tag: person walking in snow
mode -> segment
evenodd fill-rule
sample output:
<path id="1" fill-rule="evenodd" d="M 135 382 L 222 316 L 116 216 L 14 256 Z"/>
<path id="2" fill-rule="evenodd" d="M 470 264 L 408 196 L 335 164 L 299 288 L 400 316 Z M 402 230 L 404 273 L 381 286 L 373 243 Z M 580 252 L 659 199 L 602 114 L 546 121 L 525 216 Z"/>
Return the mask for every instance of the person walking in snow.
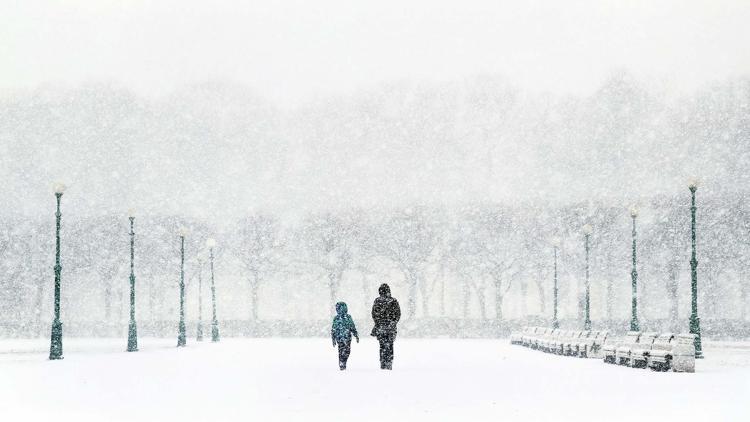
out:
<path id="1" fill-rule="evenodd" d="M 346 303 L 342 302 L 338 302 L 335 306 L 337 315 L 333 319 L 331 332 L 333 347 L 338 346 L 339 360 L 339 366 L 340 370 L 345 370 L 348 358 L 350 354 L 352 335 L 359 341 L 357 330 L 352 318 L 348 313 L 348 309 Z"/>
<path id="2" fill-rule="evenodd" d="M 372 316 L 375 326 L 370 334 L 378 339 L 380 346 L 380 359 L 381 369 L 392 370 L 393 353 L 393 345 L 397 332 L 397 324 L 401 316 L 400 306 L 397 300 L 391 296 L 391 292 L 389 286 L 384 283 L 379 288 L 379 297 L 375 299 L 372 309 Z"/>

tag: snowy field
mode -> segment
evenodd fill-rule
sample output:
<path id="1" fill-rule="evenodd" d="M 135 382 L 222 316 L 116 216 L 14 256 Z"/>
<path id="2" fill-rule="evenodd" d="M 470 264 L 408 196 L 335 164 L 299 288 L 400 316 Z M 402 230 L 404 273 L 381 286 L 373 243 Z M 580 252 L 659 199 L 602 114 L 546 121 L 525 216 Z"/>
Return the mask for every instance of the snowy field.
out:
<path id="1" fill-rule="evenodd" d="M 326 420 L 330 421 L 397 420 L 613 420 L 750 421 L 750 343 L 706 343 L 705 351 L 708 358 L 698 362 L 696 374 L 662 373 L 605 365 L 599 360 L 554 356 L 507 344 L 507 340 L 398 339 L 393 372 L 379 370 L 377 343 L 369 338 L 354 346 L 347 372 L 338 371 L 336 353 L 327 339 L 224 339 L 218 344 L 190 342 L 186 349 L 175 349 L 173 339 L 140 339 L 140 353 L 124 353 L 125 339 L 65 339 L 65 360 L 53 362 L 47 361 L 47 340 L 0 340 L 0 407 L 4 420 L 139 421 L 198 420 L 205 421 L 244 420 Z"/>

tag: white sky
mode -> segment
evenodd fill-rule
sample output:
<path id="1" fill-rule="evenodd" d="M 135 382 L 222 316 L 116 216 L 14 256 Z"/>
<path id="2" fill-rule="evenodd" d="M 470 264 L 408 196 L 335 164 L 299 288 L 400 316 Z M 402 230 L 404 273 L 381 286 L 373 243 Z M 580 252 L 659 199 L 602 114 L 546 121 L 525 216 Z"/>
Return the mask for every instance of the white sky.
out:
<path id="1" fill-rule="evenodd" d="M 251 2 L 214 1 L 78 0 L 66 1 L 0 0 L 0 90 L 33 87 L 48 82 L 74 85 L 87 80 L 112 81 L 146 94 L 162 94 L 182 84 L 209 79 L 225 79 L 246 84 L 265 96 L 283 104 L 293 104 L 319 94 L 346 93 L 390 79 L 455 79 L 482 73 L 499 73 L 520 87 L 558 92 L 586 92 L 597 86 L 614 68 L 627 68 L 643 79 L 668 83 L 670 89 L 689 90 L 728 76 L 750 73 L 750 1 L 519 1 L 515 2 L 423 1 L 297 1 Z"/>

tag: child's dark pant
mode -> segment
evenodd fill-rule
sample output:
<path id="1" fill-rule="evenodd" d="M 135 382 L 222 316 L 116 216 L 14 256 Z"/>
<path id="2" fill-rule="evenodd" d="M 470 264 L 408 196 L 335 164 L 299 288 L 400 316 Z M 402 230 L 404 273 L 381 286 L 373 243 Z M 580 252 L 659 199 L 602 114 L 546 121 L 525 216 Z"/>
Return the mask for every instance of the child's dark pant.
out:
<path id="1" fill-rule="evenodd" d="M 339 361 L 340 365 L 346 365 L 351 349 L 351 339 L 347 340 L 339 340 L 337 341 L 339 356 Z"/>

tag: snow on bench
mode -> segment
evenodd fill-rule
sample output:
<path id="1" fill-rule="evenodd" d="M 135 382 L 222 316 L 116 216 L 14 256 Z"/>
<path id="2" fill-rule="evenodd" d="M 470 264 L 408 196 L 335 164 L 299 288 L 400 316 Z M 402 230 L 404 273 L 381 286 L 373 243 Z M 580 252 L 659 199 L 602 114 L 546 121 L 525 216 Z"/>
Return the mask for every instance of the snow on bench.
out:
<path id="1" fill-rule="evenodd" d="M 602 358 L 605 363 L 626 365 L 636 368 L 650 368 L 656 371 L 694 372 L 695 368 L 694 334 L 682 334 L 646 332 L 629 331 L 623 339 L 612 341 L 608 331 L 575 331 L 537 327 L 524 327 L 520 333 L 511 333 L 511 344 L 519 345 L 544 352 L 584 358 Z"/>
<path id="2" fill-rule="evenodd" d="M 599 358 L 602 350 L 602 346 L 606 343 L 609 337 L 608 331 L 598 331 L 595 336 L 591 336 L 585 340 L 578 344 L 577 356 L 584 358 L 592 357 L 593 358 Z"/>
<path id="3" fill-rule="evenodd" d="M 607 344 L 603 345 L 603 354 L 605 363 L 613 363 L 611 364 L 619 363 L 619 357 L 617 353 L 618 348 L 622 347 L 626 347 L 637 343 L 642 333 L 635 331 L 630 331 L 624 338 L 619 341 L 614 342 Z"/>
<path id="4" fill-rule="evenodd" d="M 511 333 L 511 344 L 520 345 L 536 350 L 568 356 L 589 357 L 596 357 L 603 343 L 607 337 L 607 332 L 591 331 L 575 331 L 537 327 L 524 327 L 520 333 Z"/>
<path id="5" fill-rule="evenodd" d="M 644 354 L 651 350 L 654 340 L 658 337 L 658 333 L 652 332 L 645 332 L 647 333 L 642 333 L 637 343 L 628 346 L 618 347 L 619 360 L 621 364 L 637 367 L 636 357 L 639 356 L 642 358 Z M 645 360 L 644 365 L 640 367 L 645 367 Z"/>
<path id="6" fill-rule="evenodd" d="M 675 336 L 668 341 L 665 339 L 657 343 L 655 340 L 655 344 L 647 359 L 647 366 L 654 370 L 661 371 L 666 371 L 671 370 L 675 372 L 695 372 L 695 348 L 694 344 L 695 334 L 680 334 Z"/>

